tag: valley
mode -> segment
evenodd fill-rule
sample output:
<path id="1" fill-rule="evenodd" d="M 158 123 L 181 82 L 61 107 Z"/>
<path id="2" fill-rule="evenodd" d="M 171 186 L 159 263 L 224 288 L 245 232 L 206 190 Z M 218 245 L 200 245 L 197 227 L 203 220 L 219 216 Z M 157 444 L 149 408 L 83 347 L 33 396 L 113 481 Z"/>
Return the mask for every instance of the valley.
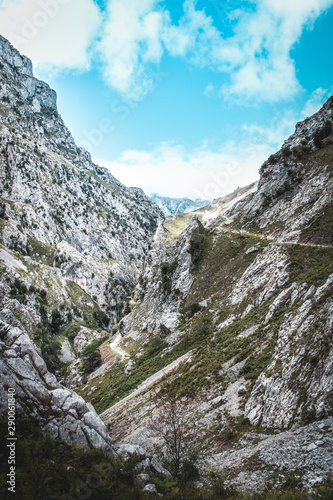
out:
<path id="1" fill-rule="evenodd" d="M 333 191 L 333 96 L 316 114 L 297 124 L 294 134 L 260 168 L 260 180 L 191 212 L 167 215 L 138 188 L 126 188 L 106 170 L 93 162 L 88 151 L 78 147 L 57 111 L 55 91 L 34 77 L 31 62 L 0 36 L 1 85 L 0 90 L 0 354 L 0 406 L 2 418 L 7 413 L 7 388 L 15 389 L 18 412 L 29 432 L 20 431 L 26 447 L 20 453 L 28 457 L 36 440 L 39 454 L 48 439 L 51 455 L 35 461 L 43 464 L 58 463 L 69 493 L 74 494 L 75 475 L 70 472 L 73 462 L 82 479 L 91 471 L 97 471 L 104 498 L 111 498 L 111 488 L 124 498 L 267 498 L 330 498 L 315 495 L 331 494 L 333 423 L 333 305 L 332 301 L 333 267 L 332 195 Z M 175 420 L 185 441 L 176 469 L 167 454 L 169 444 L 161 428 Z M 61 489 L 49 491 L 49 499 L 68 494 Z M 61 446 L 66 447 L 68 460 L 61 453 Z M 91 497 L 98 498 L 98 487 Z M 41 467 L 40 474 L 50 475 Z"/>

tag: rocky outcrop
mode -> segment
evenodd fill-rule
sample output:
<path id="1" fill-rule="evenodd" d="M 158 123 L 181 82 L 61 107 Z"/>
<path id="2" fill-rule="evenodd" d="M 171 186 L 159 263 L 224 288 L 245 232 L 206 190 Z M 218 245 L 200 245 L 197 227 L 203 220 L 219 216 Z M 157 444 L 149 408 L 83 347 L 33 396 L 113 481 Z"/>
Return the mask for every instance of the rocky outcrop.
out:
<path id="1" fill-rule="evenodd" d="M 194 216 L 188 226 L 181 234 L 178 239 L 174 239 L 168 230 L 161 223 L 152 242 L 152 247 L 147 257 L 146 267 L 137 287 L 135 298 L 136 304 L 131 315 L 123 319 L 121 332 L 123 336 L 132 331 L 134 326 L 141 331 L 151 333 L 159 329 L 161 337 L 166 337 L 175 332 L 179 323 L 179 309 L 182 302 L 185 298 L 193 282 L 193 277 L 190 273 L 193 263 L 200 255 L 204 231 L 203 227 L 197 216 Z"/>
<path id="2" fill-rule="evenodd" d="M 331 159 L 330 153 L 332 141 L 333 97 L 330 97 L 321 109 L 316 114 L 297 124 L 295 133 L 286 140 L 280 151 L 270 156 L 260 169 L 260 179 L 257 191 L 253 193 L 234 206 L 231 211 L 226 214 L 239 224 L 249 227 L 254 225 L 264 231 L 269 232 L 273 226 L 275 236 L 294 241 L 298 240 L 304 228 L 309 227 L 322 213 L 330 202 L 330 194 L 332 190 L 332 179 L 330 171 Z"/>
<path id="3" fill-rule="evenodd" d="M 324 445 L 320 441 L 320 429 L 331 426 L 333 377 L 332 312 L 332 248 L 328 234 L 332 231 L 332 133 L 327 132 L 332 115 L 332 98 L 321 111 L 299 126 L 284 147 L 262 166 L 259 186 L 250 186 L 195 212 L 195 219 L 190 214 L 169 217 L 158 229 L 133 301 L 131 313 L 122 320 L 122 346 L 127 347 L 133 362 L 129 371 L 123 363 L 127 387 L 133 387 L 126 397 L 109 408 L 101 406 L 101 415 L 116 440 L 147 447 L 151 453 L 157 440 L 151 427 L 151 418 L 158 418 L 160 409 L 156 392 L 161 388 L 163 393 L 179 393 L 184 404 L 183 417 L 209 449 L 210 458 L 202 461 L 202 466 L 223 467 L 232 483 L 245 488 L 264 489 L 272 486 L 281 487 L 295 471 L 299 471 L 299 486 L 312 487 L 327 478 L 329 470 L 318 457 L 322 451 L 328 464 L 333 459 L 330 450 L 332 439 L 330 430 Z M 86 388 L 87 397 L 96 398 L 98 381 Z M 277 465 L 272 474 L 265 470 L 273 464 L 268 457 L 271 449 Z M 156 366 L 156 372 L 144 378 L 148 366 Z M 290 459 L 284 464 L 279 444 Z M 118 364 L 114 374 L 120 374 Z"/>
<path id="4" fill-rule="evenodd" d="M 1 362 L 5 375 L 4 383 L 15 387 L 19 409 L 35 417 L 45 431 L 70 443 L 80 443 L 86 446 L 110 446 L 111 442 L 102 423 L 91 405 L 59 383 L 60 378 L 75 387 L 82 382 L 80 353 L 93 340 L 109 334 L 126 309 L 128 297 L 136 283 L 158 223 L 164 218 L 162 212 L 139 188 L 126 188 L 106 170 L 93 163 L 88 152 L 78 147 L 58 112 L 56 93 L 45 83 L 34 77 L 31 61 L 21 54 L 4 38 L 0 36 L 0 63 L 1 75 L 0 98 L 0 309 L 2 336 Z M 2 402 L 1 411 L 5 411 L 6 394 L 2 386 Z M 58 379 L 50 371 L 57 373 Z"/>
<path id="5" fill-rule="evenodd" d="M 330 449 L 333 438 L 333 419 L 329 418 L 309 425 L 273 436 L 266 436 L 262 434 L 250 434 L 239 442 L 236 450 L 227 450 L 209 458 L 210 467 L 232 471 L 233 479 L 229 482 L 238 489 L 248 490 L 249 489 L 262 491 L 272 486 L 277 489 L 287 485 L 291 477 L 299 488 L 313 488 L 321 485 L 325 479 L 329 478 L 333 463 L 333 458 Z"/>
<path id="6" fill-rule="evenodd" d="M 33 257 L 39 261 L 49 252 L 48 265 L 59 267 L 64 278 L 74 281 L 95 299 L 104 310 L 108 308 L 113 320 L 117 320 L 116 305 L 125 299 L 135 284 L 151 240 L 162 214 L 155 204 L 139 189 L 125 187 L 106 170 L 93 163 L 88 152 L 77 146 L 57 111 L 55 92 L 45 83 L 36 79 L 33 75 L 31 62 L 20 54 L 1 36 L 0 43 L 1 82 L 0 97 L 1 142 L 0 169 L 2 213 L 6 213 L 1 228 L 1 243 L 10 249 Z"/>
<path id="7" fill-rule="evenodd" d="M 106 428 L 95 412 L 94 408 L 74 392 L 66 388 L 58 382 L 55 376 L 48 371 L 44 361 L 37 351 L 36 347 L 25 331 L 0 321 L 0 349 L 1 353 L 0 368 L 2 375 L 0 390 L 0 414 L 6 414 L 8 407 L 8 390 L 14 391 L 16 411 L 20 414 L 24 414 L 37 421 L 41 428 L 55 438 L 59 438 L 70 444 L 80 444 L 86 447 L 107 447 L 108 451 L 112 451 L 112 443 Z"/>
<path id="8" fill-rule="evenodd" d="M 297 125 L 295 134 L 261 167 L 259 183 L 240 189 L 193 214 L 172 215 L 165 222 L 160 211 L 139 189 L 128 189 L 91 161 L 89 154 L 77 147 L 57 112 L 55 92 L 33 77 L 31 63 L 0 38 L 3 84 L 0 90 L 1 141 L 0 166 L 1 191 L 0 214 L 0 292 L 1 366 L 5 381 L 0 389 L 1 412 L 5 412 L 9 387 L 15 390 L 18 409 L 36 419 L 44 430 L 68 442 L 112 448 L 107 431 L 91 405 L 60 383 L 45 365 L 71 370 L 68 380 L 74 385 L 82 382 L 79 359 L 87 345 L 118 331 L 112 342 L 105 341 L 106 363 L 93 372 L 79 392 L 95 404 L 123 452 L 136 455 L 142 471 L 161 471 L 153 463 L 155 437 L 148 422 L 162 412 L 157 392 L 180 396 L 186 423 L 210 452 L 210 460 L 203 457 L 201 466 L 223 467 L 240 486 L 263 490 L 273 479 L 266 469 L 276 464 L 277 486 L 282 484 L 284 473 L 300 473 L 300 484 L 311 486 L 325 479 L 328 469 L 319 457 L 322 451 L 325 463 L 331 464 L 333 357 L 332 334 L 332 149 L 332 97 L 316 115 Z M 156 491 L 143 473 L 137 480 L 148 491 Z M 98 351 L 92 353 L 91 366 L 94 370 Z M 285 465 L 281 449 L 289 456 Z M 244 458 L 252 460 L 247 468 Z"/>

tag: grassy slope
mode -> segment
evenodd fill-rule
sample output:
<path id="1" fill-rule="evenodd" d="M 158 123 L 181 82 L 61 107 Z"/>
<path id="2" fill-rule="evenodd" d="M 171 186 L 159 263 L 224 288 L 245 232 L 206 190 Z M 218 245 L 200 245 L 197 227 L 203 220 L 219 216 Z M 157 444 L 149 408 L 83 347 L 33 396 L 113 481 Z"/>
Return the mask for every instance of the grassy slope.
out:
<path id="1" fill-rule="evenodd" d="M 156 338 L 149 342 L 142 357 L 138 358 L 134 368 L 130 374 L 124 373 L 125 362 L 114 365 L 102 376 L 95 379 L 79 390 L 80 394 L 93 403 L 98 412 L 103 411 L 127 395 L 148 377 L 190 350 L 194 350 L 191 363 L 184 364 L 176 371 L 176 379 L 168 389 L 182 395 L 192 396 L 198 389 L 218 383 L 222 390 L 227 382 L 219 373 L 222 364 L 234 358 L 234 363 L 247 359 L 241 374 L 254 383 L 260 372 L 265 370 L 271 360 L 278 328 L 289 309 L 276 314 L 265 328 L 260 328 L 250 336 L 242 339 L 238 338 L 239 333 L 262 322 L 266 315 L 270 304 L 281 290 L 277 290 L 272 298 L 260 307 L 255 307 L 245 317 L 218 331 L 216 325 L 223 321 L 232 312 L 225 301 L 233 283 L 231 277 L 239 277 L 259 253 L 246 254 L 247 249 L 256 245 L 262 249 L 267 244 L 253 236 L 225 233 L 214 238 L 213 234 L 207 236 L 203 252 L 194 271 L 194 283 L 184 305 L 181 327 L 184 333 L 181 341 L 168 351 L 166 342 Z M 296 246 L 287 248 L 291 258 L 291 271 L 290 284 L 294 281 L 323 284 L 332 270 L 331 265 L 333 254 L 333 249 L 321 249 Z M 206 308 L 197 307 L 197 302 L 211 296 L 214 298 Z M 240 305 L 240 312 L 246 308 L 248 300 Z M 92 387 L 97 387 L 91 394 Z"/>
<path id="2" fill-rule="evenodd" d="M 282 289 L 276 290 L 272 298 L 260 307 L 253 308 L 245 318 L 237 320 L 231 325 L 218 331 L 217 326 L 231 314 L 238 314 L 243 312 L 248 304 L 254 301 L 250 291 L 248 296 L 238 308 L 231 310 L 226 299 L 232 288 L 233 282 L 242 275 L 245 270 L 268 244 L 260 235 L 224 232 L 222 227 L 216 227 L 212 233 L 206 234 L 202 252 L 193 271 L 194 281 L 191 289 L 181 310 L 183 314 L 180 328 L 184 333 L 182 339 L 171 349 L 166 349 L 166 343 L 157 339 L 150 341 L 143 356 L 136 361 L 135 367 L 129 375 L 124 374 L 124 363 L 117 363 L 102 377 L 93 381 L 79 391 L 85 398 L 92 401 L 99 413 L 127 395 L 149 376 L 190 350 L 193 350 L 192 361 L 179 367 L 168 390 L 183 395 L 190 396 L 203 388 L 218 384 L 222 392 L 227 383 L 220 370 L 223 363 L 233 359 L 233 364 L 246 360 L 240 374 L 250 381 L 249 391 L 260 373 L 266 370 L 272 358 L 277 336 L 278 329 L 285 315 L 300 304 L 294 304 L 293 308 L 287 308 L 275 314 L 264 328 L 260 327 L 250 336 L 242 339 L 238 338 L 239 333 L 255 325 L 260 325 L 266 316 L 269 306 Z M 294 282 L 322 285 L 333 271 L 333 249 L 292 245 L 284 247 L 290 259 L 290 279 L 285 288 Z M 329 242 L 333 231 L 330 205 L 309 228 L 302 233 L 301 241 L 320 244 Z M 307 155 L 303 158 L 304 169 L 310 176 L 314 175 L 317 169 L 325 166 L 329 171 L 333 146 L 327 143 L 321 150 Z M 173 217 L 165 225 L 175 239 L 191 220 L 187 214 Z M 197 304 L 205 299 L 210 299 L 208 306 L 203 308 Z M 258 248 L 257 252 L 246 254 L 246 250 L 254 246 Z M 93 385 L 98 388 L 90 392 Z"/>

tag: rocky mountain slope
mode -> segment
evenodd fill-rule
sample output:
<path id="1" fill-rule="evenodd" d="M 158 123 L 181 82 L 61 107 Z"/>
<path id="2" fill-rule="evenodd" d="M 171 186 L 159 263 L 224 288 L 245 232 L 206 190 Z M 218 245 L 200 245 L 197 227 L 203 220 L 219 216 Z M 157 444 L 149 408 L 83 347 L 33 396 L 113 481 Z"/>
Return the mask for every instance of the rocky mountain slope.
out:
<path id="1" fill-rule="evenodd" d="M 160 394 L 169 394 L 182 402 L 184 420 L 204 444 L 201 468 L 213 466 L 227 471 L 229 481 L 244 488 L 257 489 L 283 486 L 291 476 L 297 477 L 298 486 L 312 487 L 324 481 L 332 469 L 332 395 L 333 383 L 332 315 L 333 257 L 332 230 L 333 98 L 330 98 L 319 112 L 296 126 L 296 131 L 285 143 L 280 151 L 270 157 L 261 168 L 259 185 L 246 188 L 241 199 L 225 208 L 236 195 L 191 214 L 170 217 L 158 228 L 132 301 L 132 312 L 121 320 L 119 345 L 126 354 L 105 373 L 80 389 L 80 393 L 94 404 L 116 441 L 124 441 L 153 450 L 159 439 L 151 422 L 163 416 Z"/>
<path id="2" fill-rule="evenodd" d="M 150 199 L 152 199 L 159 207 L 166 216 L 174 214 L 179 214 L 192 212 L 209 204 L 210 202 L 207 200 L 203 200 L 197 199 L 193 200 L 186 198 L 175 198 L 165 197 L 161 196 L 155 193 L 149 195 Z"/>
<path id="3" fill-rule="evenodd" d="M 31 62 L 12 47 L 8 41 L 0 36 L 0 144 L 0 311 L 2 383 L 0 389 L 1 412 L 7 412 L 7 387 L 14 387 L 18 400 L 18 407 L 37 417 L 42 427 L 66 441 L 98 446 L 111 443 L 103 425 L 93 408 L 73 392 L 61 385 L 52 373 L 63 381 L 74 379 L 81 382 L 84 349 L 94 340 L 94 351 L 88 352 L 86 361 L 88 374 L 99 346 L 109 336 L 113 326 L 129 308 L 127 299 L 136 283 L 152 238 L 163 215 L 156 205 L 139 189 L 125 187 L 106 170 L 93 163 L 88 152 L 78 148 L 57 111 L 56 94 L 47 84 L 36 79 L 33 75 Z"/>
<path id="4" fill-rule="evenodd" d="M 128 189 L 92 162 L 88 152 L 77 147 L 57 111 L 55 91 L 33 77 L 31 62 L 16 51 L 6 40 L 0 37 L 0 179 L 0 371 L 0 414 L 5 417 L 8 407 L 8 389 L 14 388 L 17 408 L 54 437 L 87 447 L 104 445 L 111 452 L 117 448 L 135 456 L 142 473 L 135 478 L 142 487 L 149 481 L 152 470 L 159 472 L 156 484 L 168 491 L 161 477 L 169 475 L 157 461 L 156 447 L 164 451 L 157 423 L 165 422 L 165 411 L 170 401 L 175 401 L 185 436 L 195 442 L 196 464 L 204 475 L 210 469 L 226 471 L 226 481 L 244 489 L 285 488 L 290 482 L 298 488 L 319 486 L 332 470 L 333 409 L 332 288 L 333 284 L 332 201 L 333 136 L 332 131 L 333 98 L 329 99 L 319 112 L 296 126 L 296 131 L 261 168 L 259 181 L 190 214 L 172 215 L 165 220 L 159 208 L 138 189 Z M 157 495 L 155 486 L 147 483 L 146 491 Z"/>

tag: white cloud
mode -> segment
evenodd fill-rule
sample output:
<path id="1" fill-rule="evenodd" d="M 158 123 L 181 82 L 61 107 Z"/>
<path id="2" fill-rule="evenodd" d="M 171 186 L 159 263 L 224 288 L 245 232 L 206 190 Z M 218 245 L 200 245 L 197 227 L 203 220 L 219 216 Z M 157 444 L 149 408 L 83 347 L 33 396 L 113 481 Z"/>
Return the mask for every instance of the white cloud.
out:
<path id="1" fill-rule="evenodd" d="M 93 0 L 3 0 L 0 6 L 0 33 L 24 54 L 31 58 L 35 66 L 40 70 L 88 69 L 90 63 L 89 48 L 96 35 L 96 31 L 101 21 L 101 14 Z"/>
<path id="2" fill-rule="evenodd" d="M 278 150 L 286 139 L 294 132 L 296 122 L 310 116 L 318 110 L 331 94 L 333 88 L 327 89 L 318 88 L 311 94 L 301 110 L 297 113 L 292 109 L 281 111 L 269 125 L 256 124 L 244 125 L 239 142 L 233 141 L 222 144 L 217 150 L 212 150 L 211 142 L 207 140 L 202 143 L 201 147 L 188 151 L 183 146 L 173 143 L 163 143 L 152 151 L 132 150 L 125 151 L 114 161 L 96 159 L 95 162 L 109 169 L 112 174 L 127 186 L 139 186 L 147 193 L 157 192 L 164 196 L 212 199 L 228 194 L 239 186 L 245 186 L 258 179 L 258 171 L 263 162 L 273 153 Z"/>
<path id="3" fill-rule="evenodd" d="M 204 91 L 204 94 L 207 96 L 209 96 L 213 94 L 215 90 L 216 89 L 214 85 L 210 82 L 211 83 L 208 83 Z"/>
<path id="4" fill-rule="evenodd" d="M 161 38 L 164 24 L 168 21 L 168 15 L 161 10 L 156 10 L 156 0 L 110 0 L 103 33 L 99 48 L 104 64 L 104 73 L 108 83 L 121 93 L 134 100 L 139 100 L 153 88 L 153 80 L 144 66 L 148 63 L 159 63 L 163 53 Z"/>
<path id="5" fill-rule="evenodd" d="M 312 115 L 318 111 L 322 106 L 327 99 L 331 96 L 333 91 L 333 87 L 327 89 L 323 89 L 320 87 L 314 91 L 306 102 L 301 113 L 300 119 L 304 119 Z"/>
<path id="6" fill-rule="evenodd" d="M 205 10 L 196 9 L 196 0 L 185 0 L 183 5 L 184 13 L 177 24 L 172 24 L 170 13 L 161 7 L 159 0 L 109 0 L 109 14 L 100 48 L 106 64 L 106 73 L 109 83 L 119 91 L 128 96 L 139 99 L 154 88 L 151 79 L 145 70 L 147 63 L 160 63 L 164 52 L 168 52 L 170 56 L 184 57 L 193 64 L 214 69 L 229 76 L 230 80 L 221 87 L 222 95 L 246 100 L 274 102 L 285 99 L 291 99 L 301 88 L 296 75 L 295 64 L 290 55 L 291 50 L 300 37 L 305 26 L 309 26 L 326 9 L 333 5 L 333 0 L 257 0 L 252 11 L 239 8 L 234 11 L 238 14 L 231 16 L 225 13 L 225 19 L 220 15 L 221 21 L 233 26 L 234 35 L 226 36 L 217 30 L 212 17 L 206 15 Z"/>
<path id="7" fill-rule="evenodd" d="M 280 115 L 276 116 L 269 126 L 259 125 L 254 124 L 250 125 L 244 125 L 243 127 L 249 134 L 249 136 L 253 142 L 257 142 L 267 144 L 267 147 L 276 150 L 281 147 L 283 143 L 294 131 L 297 120 L 293 111 L 285 111 L 282 116 Z"/>
<path id="8" fill-rule="evenodd" d="M 278 150 L 286 139 L 295 131 L 295 124 L 299 121 L 303 120 L 317 112 L 332 93 L 332 87 L 329 89 L 325 89 L 319 88 L 313 91 L 305 103 L 301 111 L 297 114 L 294 109 L 284 110 L 283 113 L 279 113 L 270 124 L 269 126 L 254 124 L 249 125 L 245 124 L 243 128 L 248 134 L 249 141 L 253 143 L 263 144 L 267 144 L 267 147 L 273 150 Z"/>
<path id="9" fill-rule="evenodd" d="M 296 75 L 295 64 L 290 55 L 291 50 L 300 37 L 305 26 L 310 26 L 322 11 L 333 5 L 333 0 L 259 0 L 255 12 L 248 13 L 244 12 L 235 28 L 235 35 L 227 40 L 227 47 L 231 54 L 233 50 L 241 49 L 241 57 L 230 59 L 224 49 L 221 55 L 229 62 L 231 71 L 230 82 L 222 87 L 222 93 L 250 100 L 272 102 L 292 98 L 301 88 Z M 216 52 L 217 59 L 221 56 Z"/>
<path id="10" fill-rule="evenodd" d="M 146 193 L 157 192 L 161 195 L 177 197 L 183 197 L 209 199 L 220 197 L 231 192 L 239 186 L 243 186 L 249 184 L 258 178 L 258 168 L 272 151 L 262 144 L 253 144 L 249 142 L 240 144 L 230 143 L 224 145 L 217 151 L 213 151 L 204 146 L 193 151 L 189 152 L 183 147 L 175 144 L 162 144 L 154 150 L 149 152 L 145 151 L 130 150 L 123 152 L 116 161 L 95 160 L 97 163 L 109 169 L 112 174 L 126 185 L 141 187 Z"/>
<path id="11" fill-rule="evenodd" d="M 332 1 L 328 0 L 262 0 L 263 6 L 268 8 L 277 15 L 289 16 L 299 19 L 305 19 L 310 16 L 318 16 L 321 11 L 326 9 L 332 5 Z"/>
<path id="12" fill-rule="evenodd" d="M 241 99 L 258 101 L 275 102 L 285 99 L 292 98 L 300 88 L 293 63 L 286 57 L 282 56 L 278 56 L 271 60 L 261 60 L 254 58 L 231 75 L 231 84 L 223 86 L 221 90 L 222 94 L 228 96 L 234 96 Z"/>
<path id="13" fill-rule="evenodd" d="M 221 73 L 221 94 L 226 97 L 255 102 L 260 101 L 273 102 L 292 98 L 301 88 L 296 75 L 295 64 L 290 55 L 291 50 L 300 37 L 305 27 L 311 27 L 315 19 L 333 4 L 333 0 L 252 0 L 250 11 L 247 2 L 233 2 L 234 11 L 230 13 L 230 4 L 218 9 L 219 21 L 227 27 L 229 35 L 217 29 L 214 19 L 198 8 L 196 0 L 184 0 L 183 7 L 184 13 L 177 24 L 173 23 L 165 2 L 161 0 L 108 0 L 103 17 L 94 0 L 0 0 L 0 32 L 32 60 L 38 69 L 89 69 L 92 49 L 97 49 L 102 61 L 104 74 L 108 83 L 122 95 L 137 101 L 141 99 L 154 88 L 154 79 L 151 75 L 150 67 L 161 62 L 164 53 L 168 53 L 172 57 L 181 57 L 191 64 L 212 69 Z"/>

